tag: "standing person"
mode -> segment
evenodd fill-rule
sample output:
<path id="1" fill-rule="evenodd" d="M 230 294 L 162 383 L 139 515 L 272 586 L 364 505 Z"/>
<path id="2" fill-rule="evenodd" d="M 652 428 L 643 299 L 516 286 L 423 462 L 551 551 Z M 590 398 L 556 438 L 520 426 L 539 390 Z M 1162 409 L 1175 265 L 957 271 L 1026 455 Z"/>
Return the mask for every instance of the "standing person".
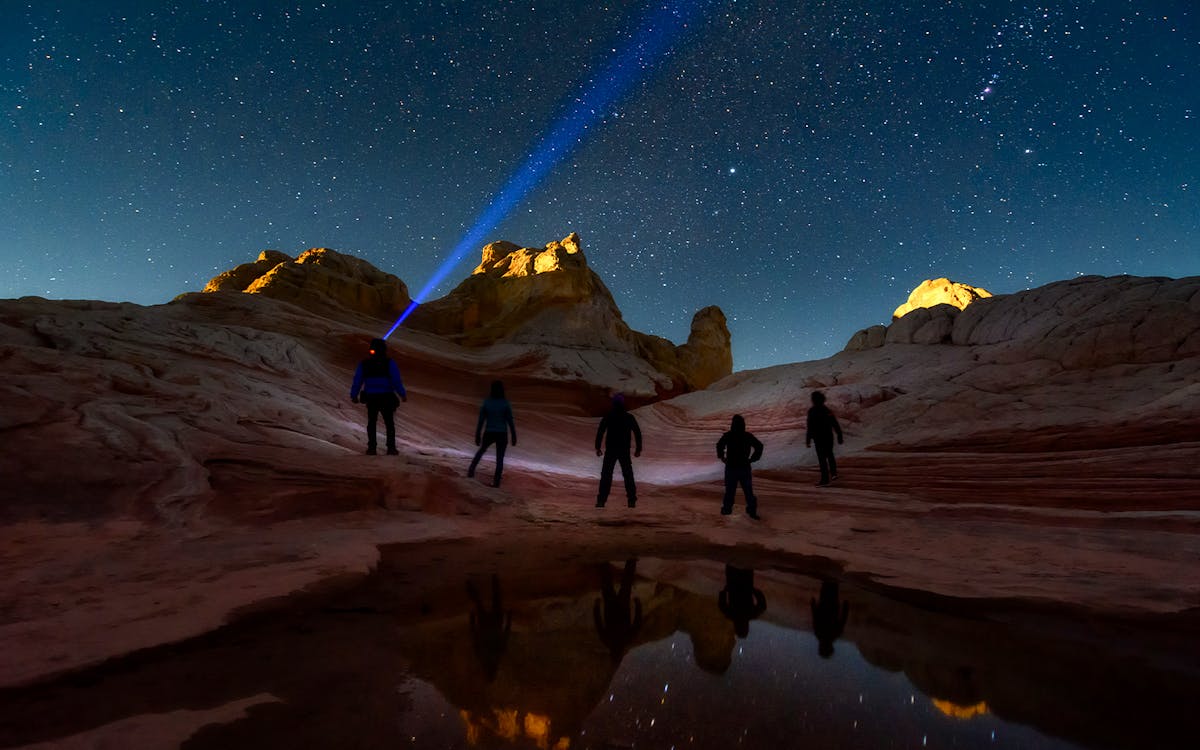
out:
<path id="1" fill-rule="evenodd" d="M 367 431 L 368 443 L 366 454 L 375 456 L 377 443 L 376 429 L 378 417 L 382 415 L 386 430 L 386 449 L 388 455 L 396 455 L 394 413 L 398 406 L 397 393 L 401 401 L 407 401 L 406 393 L 397 365 L 387 354 L 385 340 L 373 339 L 370 344 L 369 356 L 360 362 L 355 373 L 350 394 L 352 403 L 365 403 L 367 410 Z"/>
<path id="2" fill-rule="evenodd" d="M 733 415 L 730 430 L 724 433 L 716 445 L 717 456 L 725 465 L 725 491 L 721 511 L 721 515 L 731 515 L 734 498 L 739 483 L 742 487 L 745 496 L 747 516 L 755 520 L 761 520 L 757 512 L 757 501 L 752 489 L 751 464 L 761 458 L 764 446 L 753 434 L 746 431 L 745 420 L 741 415 Z"/>
<path id="3" fill-rule="evenodd" d="M 630 455 L 632 434 L 636 445 L 633 455 L 639 458 L 642 450 L 642 437 L 639 425 L 634 417 L 626 411 L 624 399 L 620 393 L 613 396 L 611 409 L 601 420 L 595 439 L 596 456 L 604 456 L 597 499 L 595 507 L 600 508 L 604 507 L 611 488 L 613 474 L 616 463 L 620 463 L 629 507 L 636 507 L 636 488 Z M 600 449 L 603 441 L 605 449 Z M 603 440 L 607 432 L 607 440 Z"/>
<path id="4" fill-rule="evenodd" d="M 806 447 L 810 447 L 815 442 L 820 471 L 820 480 L 817 486 L 827 486 L 831 481 L 838 478 L 836 462 L 833 451 L 833 440 L 835 432 L 838 445 L 843 443 L 843 435 L 839 424 L 835 416 L 829 408 L 825 406 L 826 397 L 821 391 L 814 391 L 811 396 L 813 405 L 807 412 Z"/>
<path id="5" fill-rule="evenodd" d="M 506 399 L 502 381 L 496 380 L 492 382 L 489 397 L 485 399 L 480 410 L 475 435 L 475 444 L 479 447 L 468 469 L 467 476 L 472 478 L 483 455 L 491 444 L 496 444 L 496 462 L 493 483 L 494 488 L 500 486 L 508 435 L 510 430 L 512 446 L 518 445 L 510 401 Z"/>

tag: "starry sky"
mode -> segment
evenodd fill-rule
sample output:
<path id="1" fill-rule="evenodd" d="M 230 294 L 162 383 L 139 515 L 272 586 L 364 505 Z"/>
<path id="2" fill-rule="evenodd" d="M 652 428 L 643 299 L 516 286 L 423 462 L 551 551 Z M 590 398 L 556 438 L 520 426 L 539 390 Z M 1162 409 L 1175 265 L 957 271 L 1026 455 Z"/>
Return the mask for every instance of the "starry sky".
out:
<path id="1" fill-rule="evenodd" d="M 627 93 L 604 109 L 557 166 L 487 236 L 537 247 L 574 231 L 633 328 L 683 341 L 696 308 L 718 303 L 730 318 L 736 370 L 817 358 L 837 352 L 856 329 L 884 321 L 922 279 L 945 276 L 1002 294 L 1081 274 L 1200 275 L 1200 87 L 1200 11 L 1191 0 L 1133 0 L 1056 3 L 960 0 L 707 0 L 663 55 L 642 61 Z M 536 0 L 475 2 L 273 1 L 0 0 L 0 297 L 92 298 L 158 304 L 271 247 L 293 254 L 320 245 L 363 257 L 419 290 L 517 168 L 655 9 L 669 3 Z M 478 262 L 474 252 L 455 267 L 437 293 L 446 292 Z"/>

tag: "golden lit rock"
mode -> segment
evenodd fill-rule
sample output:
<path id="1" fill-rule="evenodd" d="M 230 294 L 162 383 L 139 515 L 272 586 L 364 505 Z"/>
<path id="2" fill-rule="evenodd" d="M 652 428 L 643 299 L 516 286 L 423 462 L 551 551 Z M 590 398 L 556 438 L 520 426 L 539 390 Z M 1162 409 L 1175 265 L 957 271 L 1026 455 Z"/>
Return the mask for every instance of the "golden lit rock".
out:
<path id="1" fill-rule="evenodd" d="M 906 303 L 899 306 L 893 313 L 893 319 L 899 319 L 917 309 L 933 307 L 942 304 L 949 304 L 960 310 L 964 309 L 971 303 L 979 299 L 993 296 L 990 292 L 984 289 L 952 281 L 946 277 L 924 281 L 911 292 Z"/>
<path id="2" fill-rule="evenodd" d="M 989 713 L 989 709 L 987 703 L 983 701 L 970 705 L 961 705 L 947 700 L 932 698 L 932 703 L 940 712 L 949 717 L 957 719 L 966 720 Z"/>

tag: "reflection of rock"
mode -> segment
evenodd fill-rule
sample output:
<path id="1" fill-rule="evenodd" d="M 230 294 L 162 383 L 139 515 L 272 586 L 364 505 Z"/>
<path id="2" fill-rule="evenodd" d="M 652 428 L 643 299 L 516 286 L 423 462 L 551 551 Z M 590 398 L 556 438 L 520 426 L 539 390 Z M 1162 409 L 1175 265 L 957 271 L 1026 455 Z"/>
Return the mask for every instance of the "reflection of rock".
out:
<path id="1" fill-rule="evenodd" d="M 203 292 L 234 291 L 263 295 L 295 304 L 312 311 L 326 314 L 349 310 L 373 317 L 390 319 L 402 312 L 410 301 L 407 287 L 399 278 L 381 271 L 366 261 L 325 248 L 315 248 L 305 251 L 295 261 L 285 254 L 275 251 L 264 251 L 255 262 L 240 265 L 213 278 L 204 288 Z"/>
<path id="2" fill-rule="evenodd" d="M 471 649 L 468 624 L 463 617 L 440 621 L 409 631 L 402 643 L 420 644 L 407 653 L 414 674 L 435 686 L 460 712 L 469 733 L 528 741 L 536 734 L 548 744 L 534 743 L 543 748 L 577 734 L 585 720 L 610 691 L 610 683 L 619 666 L 596 630 L 593 606 L 601 584 L 594 567 L 556 571 L 557 587 L 567 588 L 562 593 L 542 592 L 539 598 L 514 604 L 513 627 L 506 653 L 492 681 L 487 680 Z M 733 629 L 720 613 L 714 600 L 670 586 L 641 582 L 634 585 L 632 595 L 644 603 L 645 620 L 629 648 L 664 639 L 681 630 L 691 636 L 698 665 L 710 672 L 723 673 L 730 663 L 734 644 Z"/>
<path id="3" fill-rule="evenodd" d="M 984 289 L 952 281 L 946 278 L 925 280 L 912 291 L 907 301 L 896 309 L 893 314 L 893 320 L 902 318 L 914 310 L 948 304 L 959 310 L 965 309 L 971 303 L 979 299 L 991 297 L 991 293 Z"/>
<path id="4" fill-rule="evenodd" d="M 679 392 L 703 388 L 732 371 L 730 338 L 723 313 L 716 307 L 706 307 L 695 314 L 687 343 L 677 347 L 666 339 L 633 331 L 625 322 L 609 290 L 587 263 L 576 233 L 542 248 L 521 247 L 509 242 L 495 242 L 483 247 L 481 262 L 474 272 L 445 297 L 420 305 L 408 320 L 411 327 L 445 336 L 462 345 L 479 346 L 498 343 L 538 345 L 602 351 L 640 358 L 675 381 L 668 390 Z"/>

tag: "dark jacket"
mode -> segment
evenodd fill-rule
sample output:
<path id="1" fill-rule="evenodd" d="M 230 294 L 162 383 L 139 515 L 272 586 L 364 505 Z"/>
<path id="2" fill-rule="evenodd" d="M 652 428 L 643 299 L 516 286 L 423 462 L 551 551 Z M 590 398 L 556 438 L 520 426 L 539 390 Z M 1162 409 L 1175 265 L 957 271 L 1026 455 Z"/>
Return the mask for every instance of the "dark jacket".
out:
<path id="1" fill-rule="evenodd" d="M 350 393 L 351 398 L 357 398 L 361 390 L 364 395 L 375 395 L 395 392 L 406 398 L 406 392 L 397 366 L 394 360 L 385 356 L 371 356 L 361 361 L 356 370 Z"/>
<path id="2" fill-rule="evenodd" d="M 475 434 L 476 441 L 480 440 L 482 431 L 497 433 L 504 433 L 511 431 L 512 441 L 516 442 L 515 426 L 510 402 L 506 399 L 494 398 L 486 398 L 481 406 Z"/>
<path id="3" fill-rule="evenodd" d="M 733 468 L 743 468 L 760 459 L 763 452 L 763 445 L 753 434 L 745 431 L 744 427 L 740 430 L 731 430 L 723 434 L 716 446 L 717 457 L 725 462 L 726 466 Z"/>
<path id="4" fill-rule="evenodd" d="M 595 449 L 600 451 L 603 440 L 606 452 L 621 454 L 626 454 L 630 453 L 631 433 L 636 442 L 636 452 L 640 452 L 642 448 L 642 435 L 636 419 L 622 408 L 614 408 L 602 418 L 595 439 Z M 606 432 L 608 440 L 604 440 Z"/>
<path id="5" fill-rule="evenodd" d="M 835 432 L 839 443 L 843 438 L 842 431 L 836 417 L 827 407 L 823 405 L 815 405 L 808 410 L 807 421 L 806 440 L 811 440 L 820 443 L 832 443 Z"/>

